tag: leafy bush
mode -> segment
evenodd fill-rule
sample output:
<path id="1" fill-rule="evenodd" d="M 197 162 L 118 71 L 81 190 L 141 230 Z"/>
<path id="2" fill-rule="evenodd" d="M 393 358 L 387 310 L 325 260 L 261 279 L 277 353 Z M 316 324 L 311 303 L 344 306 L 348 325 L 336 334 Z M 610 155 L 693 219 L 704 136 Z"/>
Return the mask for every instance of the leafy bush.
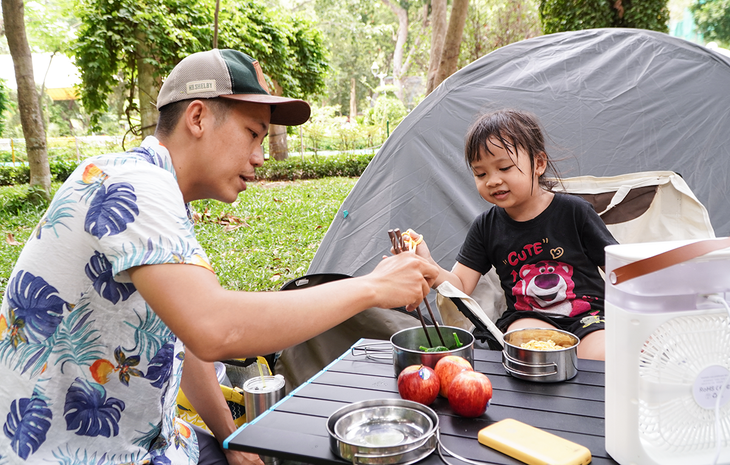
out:
<path id="1" fill-rule="evenodd" d="M 341 154 L 322 157 L 303 157 L 291 156 L 284 161 L 268 160 L 263 167 L 257 169 L 257 175 L 258 179 L 275 180 L 314 179 L 329 177 L 359 177 L 372 159 L 375 154 Z M 25 165 L 18 166 L 0 166 L 0 186 L 28 184 L 30 179 L 29 167 Z M 49 162 L 52 177 L 53 181 L 64 182 L 79 164 L 75 161 L 56 159 Z"/>
<path id="2" fill-rule="evenodd" d="M 690 7 L 699 32 L 703 34 L 705 40 L 719 41 L 721 46 L 726 47 L 730 44 L 730 0 L 696 0 Z"/>
<path id="3" fill-rule="evenodd" d="M 263 167 L 257 169 L 257 175 L 258 179 L 277 180 L 312 179 L 328 177 L 355 177 L 360 176 L 374 156 L 373 154 L 354 155 L 350 154 L 343 154 L 324 157 L 291 157 L 283 161 L 270 160 L 265 163 Z"/>
<path id="4" fill-rule="evenodd" d="M 408 111 L 405 106 L 394 93 L 395 86 L 382 86 L 377 89 L 383 93 L 377 99 L 373 108 L 368 110 L 366 119 L 369 124 L 383 126 L 387 123 L 393 128 L 407 115 Z"/>
<path id="5" fill-rule="evenodd" d="M 0 166 L 0 186 L 17 185 L 28 184 L 30 181 L 30 170 L 27 164 L 12 166 Z M 78 162 L 67 160 L 51 160 L 49 162 L 52 180 L 61 182 L 65 181 L 68 177 L 78 165 Z"/>
<path id="6" fill-rule="evenodd" d="M 38 191 L 38 187 L 31 188 L 27 183 L 25 184 L 6 188 L 0 191 L 0 215 L 13 215 L 26 214 L 32 212 L 38 211 L 42 212 L 49 205 L 43 196 Z"/>
<path id="7" fill-rule="evenodd" d="M 0 185 L 11 185 L 28 184 L 30 181 L 30 171 L 28 165 L 22 165 L 18 166 L 0 166 Z"/>
<path id="8" fill-rule="evenodd" d="M 544 34 L 568 31 L 610 27 L 623 28 L 636 28 L 668 32 L 669 11 L 666 0 L 638 0 L 609 2 L 605 0 L 576 1 L 572 0 L 540 0 L 539 12 Z"/>
<path id="9" fill-rule="evenodd" d="M 51 173 L 53 180 L 61 182 L 65 181 L 76 168 L 80 163 L 75 161 L 69 160 L 57 159 L 49 162 L 50 168 Z"/>

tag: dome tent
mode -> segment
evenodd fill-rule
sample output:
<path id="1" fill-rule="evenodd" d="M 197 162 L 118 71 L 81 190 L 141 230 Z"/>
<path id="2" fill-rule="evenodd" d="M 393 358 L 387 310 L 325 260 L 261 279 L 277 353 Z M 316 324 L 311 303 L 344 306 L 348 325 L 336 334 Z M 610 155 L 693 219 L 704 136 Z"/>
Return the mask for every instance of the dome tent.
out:
<path id="1" fill-rule="evenodd" d="M 647 171 L 674 171 L 681 175 L 708 212 L 717 236 L 730 236 L 730 188 L 728 182 L 730 168 L 730 58 L 692 43 L 657 32 L 633 29 L 595 29 L 547 35 L 511 44 L 482 57 L 451 76 L 426 98 L 398 126 L 369 165 L 341 207 L 310 265 L 309 273 L 342 273 L 356 277 L 372 270 L 390 246 L 387 229 L 411 228 L 424 234 L 435 261 L 450 269 L 473 218 L 491 206 L 478 195 L 470 172 L 463 159 L 464 135 L 478 114 L 506 107 L 536 113 L 548 135 L 548 149 L 563 177 L 590 175 L 608 176 Z M 281 364 L 286 371 L 287 358 L 297 357 L 297 371 L 305 378 L 315 373 L 314 366 L 304 368 L 303 359 L 319 359 L 320 369 L 361 337 L 372 337 L 367 328 L 382 324 L 367 311 L 308 342 L 284 351 Z M 416 325 L 416 320 L 402 324 Z M 376 331 L 387 332 L 387 326 Z"/>

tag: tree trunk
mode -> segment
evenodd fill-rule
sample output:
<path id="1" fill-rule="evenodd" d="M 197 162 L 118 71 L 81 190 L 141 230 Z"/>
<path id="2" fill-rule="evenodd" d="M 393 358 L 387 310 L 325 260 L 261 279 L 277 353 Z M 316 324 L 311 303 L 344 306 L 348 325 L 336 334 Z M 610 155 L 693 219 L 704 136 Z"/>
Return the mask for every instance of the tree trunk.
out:
<path id="1" fill-rule="evenodd" d="M 357 98 L 356 79 L 351 77 L 350 108 L 349 119 L 350 123 L 356 122 L 357 110 Z"/>
<path id="2" fill-rule="evenodd" d="M 146 58 L 150 57 L 150 52 L 145 33 L 139 30 L 136 35 L 139 40 L 137 48 L 136 55 L 138 78 L 138 93 L 140 110 L 141 132 L 143 138 L 154 134 L 156 127 L 158 116 L 158 112 L 156 107 L 156 103 L 160 85 L 156 81 L 154 75 L 154 66 L 144 62 Z"/>
<path id="3" fill-rule="evenodd" d="M 27 39 L 24 21 L 24 5 L 22 0 L 2 0 L 3 19 L 5 27 L 5 34 L 13 61 L 18 93 L 18 103 L 22 127 L 26 145 L 30 171 L 30 185 L 37 188 L 46 199 L 50 199 L 51 177 L 47 152 L 46 137 L 40 105 L 35 85 L 31 52 Z"/>
<path id="4" fill-rule="evenodd" d="M 440 62 L 446 34 L 446 20 L 447 0 L 432 0 L 431 23 L 432 28 L 431 47 L 428 72 L 427 77 L 427 84 L 426 95 L 430 94 L 436 87 L 434 84 Z"/>
<path id="5" fill-rule="evenodd" d="M 456 71 L 458 67 L 458 61 L 463 32 L 468 9 L 468 0 L 454 0 L 452 6 L 440 63 L 434 84 L 434 89 L 442 82 Z"/>
<path id="6" fill-rule="evenodd" d="M 387 0 L 382 0 L 385 5 L 388 6 L 398 19 L 399 24 L 397 32 L 397 36 L 393 59 L 393 73 L 396 84 L 396 94 L 399 99 L 405 103 L 404 96 L 404 90 L 403 81 L 405 70 L 403 69 L 404 55 L 404 51 L 408 35 L 408 12 L 398 4 Z"/>
<path id="7" fill-rule="evenodd" d="M 271 124 L 269 127 L 269 152 L 270 156 L 279 161 L 284 160 L 288 158 L 287 133 L 286 126 Z M 273 95 L 281 96 L 283 94 L 283 90 L 277 82 L 272 80 L 274 89 Z"/>

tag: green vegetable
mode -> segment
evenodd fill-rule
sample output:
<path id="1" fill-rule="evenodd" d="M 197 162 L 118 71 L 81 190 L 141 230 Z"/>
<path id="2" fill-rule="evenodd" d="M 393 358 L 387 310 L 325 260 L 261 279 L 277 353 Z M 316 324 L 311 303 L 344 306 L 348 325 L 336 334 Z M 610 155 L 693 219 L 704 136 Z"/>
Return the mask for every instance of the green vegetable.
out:
<path id="1" fill-rule="evenodd" d="M 419 350 L 423 351 L 424 352 L 442 352 L 451 350 L 447 347 L 443 346 L 437 346 L 430 348 L 423 346 L 419 346 Z"/>
<path id="2" fill-rule="evenodd" d="M 451 346 L 447 347 L 443 346 L 436 346 L 431 348 L 423 346 L 419 346 L 419 350 L 426 352 L 443 352 L 458 349 L 464 345 L 459 339 L 457 333 L 452 333 L 454 337 L 455 343 Z"/>

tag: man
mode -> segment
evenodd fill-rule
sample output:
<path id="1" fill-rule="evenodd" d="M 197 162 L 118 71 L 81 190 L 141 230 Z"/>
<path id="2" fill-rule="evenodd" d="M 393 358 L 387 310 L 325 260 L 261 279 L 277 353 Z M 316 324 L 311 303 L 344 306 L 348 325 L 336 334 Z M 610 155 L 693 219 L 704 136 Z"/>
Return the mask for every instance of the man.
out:
<path id="1" fill-rule="evenodd" d="M 85 161 L 60 189 L 17 261 L 6 290 L 0 315 L 0 413 L 4 434 L 0 435 L 0 461 L 106 463 L 261 463 L 255 455 L 225 451 L 224 459 L 215 441 L 222 442 L 235 428 L 217 381 L 212 361 L 273 352 L 306 340 L 369 307 L 414 309 L 427 293 L 438 270 L 412 253 L 385 258 L 370 274 L 298 291 L 266 293 L 235 292 L 221 288 L 202 248 L 195 239 L 188 203 L 205 197 L 232 203 L 254 177 L 254 168 L 263 164 L 262 144 L 270 123 L 295 125 L 307 121 L 310 107 L 303 101 L 270 96 L 257 61 L 234 50 L 214 50 L 191 55 L 178 64 L 163 84 L 158 100 L 160 118 L 156 134 L 130 153 L 99 156 Z M 177 387 L 181 387 L 216 439 L 196 431 L 174 416 Z"/>

